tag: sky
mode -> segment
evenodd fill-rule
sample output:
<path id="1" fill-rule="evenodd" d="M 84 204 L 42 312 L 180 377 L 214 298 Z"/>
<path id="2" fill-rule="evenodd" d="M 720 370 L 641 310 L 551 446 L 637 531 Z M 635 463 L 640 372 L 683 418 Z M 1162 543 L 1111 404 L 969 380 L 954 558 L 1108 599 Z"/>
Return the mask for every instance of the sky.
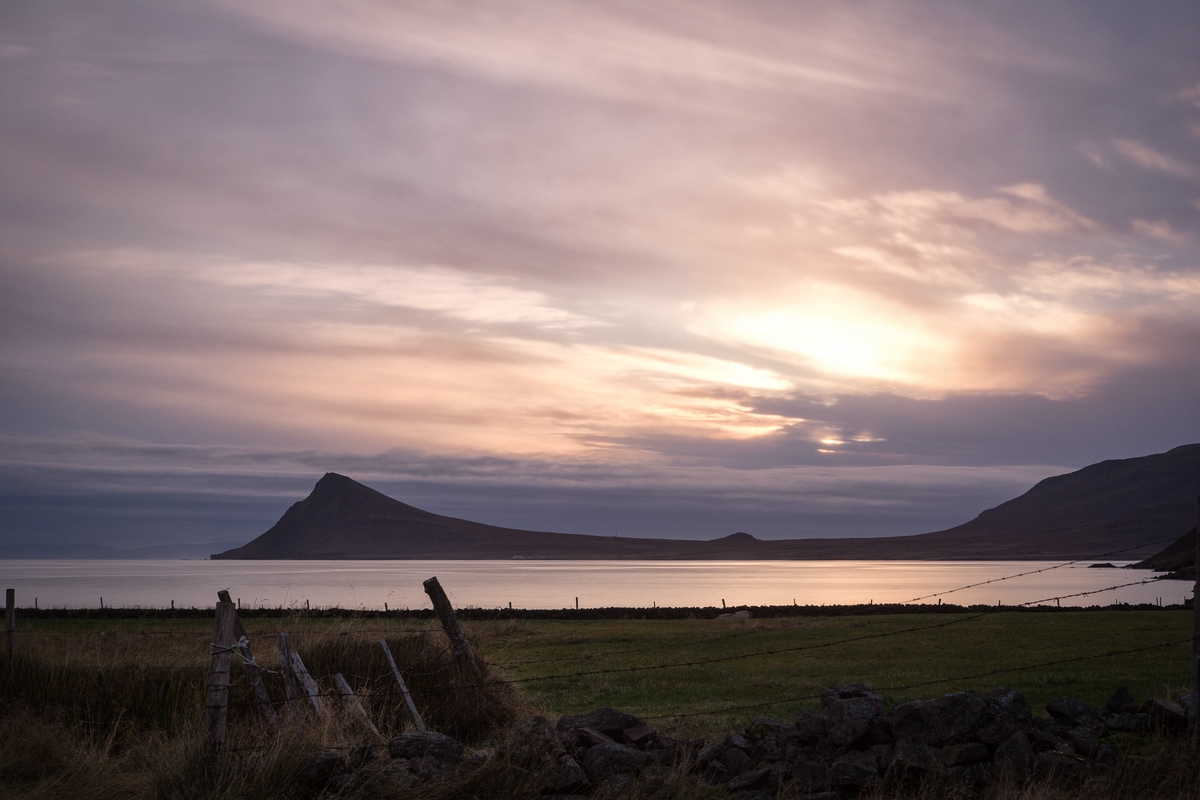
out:
<path id="1" fill-rule="evenodd" d="M 431 511 L 514 527 L 612 535 L 712 538 L 741 530 L 763 538 L 913 534 L 957 525 L 1054 473 L 1200 441 L 1200 11 L 1196 2 L 704 2 L 405 2 L 277 0 L 4 3 L 0 21 L 0 544 L 89 542 L 119 547 L 252 539 L 332 470 Z"/>

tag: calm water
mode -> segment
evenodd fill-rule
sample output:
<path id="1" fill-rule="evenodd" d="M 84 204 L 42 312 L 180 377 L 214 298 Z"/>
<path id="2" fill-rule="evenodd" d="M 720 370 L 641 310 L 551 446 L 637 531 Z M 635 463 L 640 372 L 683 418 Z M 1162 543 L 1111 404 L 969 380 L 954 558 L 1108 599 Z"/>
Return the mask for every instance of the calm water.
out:
<path id="1" fill-rule="evenodd" d="M 723 600 L 729 605 L 828 604 L 903 602 L 927 594 L 1049 566 L 1056 562 L 800 561 L 721 562 L 637 561 L 96 561 L 13 561 L 0 561 L 0 588 L 15 587 L 19 606 L 64 607 L 121 606 L 129 607 L 212 606 L 217 591 L 228 587 L 244 606 L 334 606 L 372 609 L 429 607 L 421 581 L 436 575 L 456 606 L 535 608 L 565 608 L 579 600 L 580 607 L 720 606 Z M 1016 604 L 1143 580 L 1156 574 L 1140 570 L 1094 569 L 1076 565 L 947 595 L 943 602 Z M 1191 594 L 1191 582 L 1162 581 L 1063 601 L 1063 605 L 1107 605 L 1114 602 L 1180 603 Z"/>

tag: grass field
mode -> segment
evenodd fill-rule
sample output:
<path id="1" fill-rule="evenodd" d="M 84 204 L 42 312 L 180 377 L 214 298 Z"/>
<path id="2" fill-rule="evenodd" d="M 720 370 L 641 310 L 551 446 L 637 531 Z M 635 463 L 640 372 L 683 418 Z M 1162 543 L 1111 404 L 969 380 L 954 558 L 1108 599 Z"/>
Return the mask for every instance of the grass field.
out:
<path id="1" fill-rule="evenodd" d="M 387 636 L 421 706 L 443 730 L 464 715 L 486 710 L 484 721 L 461 729 L 465 738 L 484 745 L 498 729 L 488 722 L 540 712 L 552 717 L 611 705 L 650 719 L 660 731 L 690 735 L 724 735 L 759 715 L 790 719 L 829 685 L 859 681 L 878 687 L 890 703 L 962 690 L 985 692 L 1005 684 L 1025 691 L 1038 713 L 1051 698 L 1070 694 L 1099 706 L 1117 685 L 1128 685 L 1139 698 L 1172 696 L 1186 687 L 1189 677 L 1191 612 L 1170 610 L 1068 611 L 1041 613 L 1018 612 L 895 614 L 731 620 L 538 620 L 466 622 L 465 628 L 496 678 L 514 680 L 517 691 L 487 699 L 495 708 L 452 710 L 455 695 L 439 688 L 446 670 L 445 638 L 437 624 L 409 619 L 251 618 L 244 621 L 259 661 L 269 669 L 277 665 L 273 634 L 285 630 L 323 687 L 333 690 L 327 678 L 339 670 L 365 691 L 388 683 L 377 640 Z M 303 746 L 281 744 L 269 781 L 241 760 L 230 763 L 241 772 L 215 776 L 203 770 L 203 689 L 212 632 L 208 619 L 21 619 L 16 665 L 0 664 L 0 794 L 16 797 L 55 797 L 84 779 L 96 790 L 71 796 L 286 797 L 284 776 Z M 404 713 L 393 696 L 367 703 L 386 736 L 402 729 Z M 349 724 L 307 736 L 304 747 L 365 742 L 362 727 Z M 255 744 L 267 736 L 248 709 L 230 718 L 232 741 Z M 1172 642 L 1172 646 L 1112 657 L 1089 657 Z M 1067 659 L 1084 659 L 1054 666 L 1028 667 Z"/>

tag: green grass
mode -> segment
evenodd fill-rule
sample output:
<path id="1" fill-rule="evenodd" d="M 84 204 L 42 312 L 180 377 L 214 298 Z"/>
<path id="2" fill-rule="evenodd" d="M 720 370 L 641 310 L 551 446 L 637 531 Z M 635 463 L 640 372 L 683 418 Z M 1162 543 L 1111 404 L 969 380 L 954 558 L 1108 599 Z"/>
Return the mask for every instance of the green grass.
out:
<path id="1" fill-rule="evenodd" d="M 799 651 L 731 660 L 712 664 L 575 677 L 525 683 L 521 686 L 531 699 L 552 713 L 574 713 L 611 705 L 648 717 L 772 702 L 819 693 L 825 687 L 857 680 L 880 688 L 906 686 L 1186 639 L 1190 636 L 1190 611 L 1085 611 L 1051 613 L 992 613 L 980 616 L 900 615 L 724 621 L 530 621 L 469 624 L 485 657 L 506 677 L 520 679 L 558 674 L 702 660 L 822 644 L 916 628 L 922 630 Z M 890 703 L 960 691 L 986 692 L 1002 684 L 1022 689 L 1038 711 L 1053 697 L 1072 695 L 1099 706 L 1118 685 L 1128 685 L 1138 697 L 1165 696 L 1185 688 L 1189 679 L 1190 643 L 1145 652 L 883 692 Z M 727 725 L 759 716 L 793 717 L 802 707 L 820 707 L 816 699 L 717 715 L 720 724 Z M 550 663 L 515 663 L 550 659 L 572 659 Z"/>

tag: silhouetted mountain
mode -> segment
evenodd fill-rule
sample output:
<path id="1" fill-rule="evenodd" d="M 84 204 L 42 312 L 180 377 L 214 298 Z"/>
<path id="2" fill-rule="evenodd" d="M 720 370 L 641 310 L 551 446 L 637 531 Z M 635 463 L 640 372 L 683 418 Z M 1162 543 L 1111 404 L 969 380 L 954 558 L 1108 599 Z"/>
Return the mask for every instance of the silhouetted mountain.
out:
<path id="1" fill-rule="evenodd" d="M 1021 496 L 986 511 L 970 522 L 944 531 L 911 536 L 872 538 L 761 540 L 742 532 L 710 541 L 647 539 L 514 530 L 433 514 L 394 500 L 347 477 L 328 472 L 318 483 L 309 497 L 293 505 L 272 528 L 247 545 L 212 556 L 233 559 L 448 559 L 546 558 L 563 559 L 934 559 L 939 560 L 1042 559 L 1108 557 L 1122 549 L 1129 558 L 1148 555 L 1165 541 L 1178 536 L 1196 521 L 1195 498 L 1200 492 L 1200 445 L 1189 445 L 1146 457 L 1101 462 L 1075 472 L 1046 479 Z"/>
<path id="2" fill-rule="evenodd" d="M 1194 578 L 1197 558 L 1197 527 L 1193 528 L 1166 548 L 1144 560 L 1133 565 L 1136 568 L 1164 571 L 1181 578 Z"/>

